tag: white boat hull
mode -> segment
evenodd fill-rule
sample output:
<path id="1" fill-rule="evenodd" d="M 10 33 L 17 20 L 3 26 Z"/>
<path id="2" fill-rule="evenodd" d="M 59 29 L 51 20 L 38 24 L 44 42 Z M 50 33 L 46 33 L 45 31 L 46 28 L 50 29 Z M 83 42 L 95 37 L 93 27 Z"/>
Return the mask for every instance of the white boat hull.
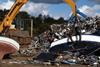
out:
<path id="1" fill-rule="evenodd" d="M 100 36 L 90 35 L 82 35 L 82 37 L 81 41 L 85 41 L 96 42 L 100 42 Z M 59 45 L 65 43 L 72 42 L 69 40 L 68 42 L 68 38 L 64 38 L 64 39 L 59 40 L 52 43 L 51 44 L 50 48 L 55 47 L 53 46 Z M 75 42 L 76 40 L 75 36 L 74 35 L 72 38 Z"/>
<path id="2" fill-rule="evenodd" d="M 5 54 L 9 54 L 14 53 L 18 51 L 20 46 L 19 45 L 15 40 L 5 37 L 0 37 L 0 59 L 2 59 Z"/>

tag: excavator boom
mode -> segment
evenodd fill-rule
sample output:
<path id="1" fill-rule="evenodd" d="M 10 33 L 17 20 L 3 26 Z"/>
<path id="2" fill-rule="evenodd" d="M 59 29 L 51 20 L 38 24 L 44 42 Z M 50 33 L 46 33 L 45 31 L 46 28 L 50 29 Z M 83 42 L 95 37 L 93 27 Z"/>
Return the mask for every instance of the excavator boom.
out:
<path id="1" fill-rule="evenodd" d="M 64 0 L 65 2 L 66 3 L 70 5 L 72 9 L 73 15 L 76 16 L 76 5 L 74 1 L 72 0 Z"/>
<path id="2" fill-rule="evenodd" d="M 23 5 L 29 1 L 27 0 L 16 0 L 14 4 L 12 6 L 10 10 L 6 16 L 5 17 L 3 21 L 2 23 L 1 21 L 0 29 L 0 33 L 3 33 L 1 32 L 5 30 L 5 28 L 10 27 L 15 17 Z"/>

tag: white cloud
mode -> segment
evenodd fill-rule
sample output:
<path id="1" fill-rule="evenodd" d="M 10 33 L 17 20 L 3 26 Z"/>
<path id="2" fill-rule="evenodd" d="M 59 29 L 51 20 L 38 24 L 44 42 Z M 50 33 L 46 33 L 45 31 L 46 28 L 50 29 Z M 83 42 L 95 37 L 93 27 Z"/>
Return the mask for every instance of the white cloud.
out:
<path id="1" fill-rule="evenodd" d="M 14 2 L 9 0 L 6 2 L 4 2 L 0 4 L 0 5 L 2 8 L 3 9 L 10 9 Z"/>
<path id="2" fill-rule="evenodd" d="M 48 15 L 48 10 L 43 10 L 42 12 L 43 14 L 41 15 Z"/>
<path id="3" fill-rule="evenodd" d="M 53 17 L 55 19 L 59 19 L 61 17 L 59 16 L 50 14 L 50 17 Z"/>
<path id="4" fill-rule="evenodd" d="M 92 7 L 96 10 L 100 10 L 100 5 L 95 5 Z"/>
<path id="5" fill-rule="evenodd" d="M 21 10 L 27 11 L 29 14 L 37 16 L 39 14 L 48 15 L 48 6 L 50 5 L 40 3 L 38 4 L 31 2 L 30 2 L 24 6 Z"/>
<path id="6" fill-rule="evenodd" d="M 0 5 L 0 9 L 3 9 L 2 5 Z"/>
<path id="7" fill-rule="evenodd" d="M 41 13 L 41 14 L 46 15 L 48 15 L 48 6 L 50 5 L 39 3 L 38 4 L 31 2 L 26 3 L 28 4 L 24 4 L 26 5 L 22 7 L 21 10 L 22 11 L 27 11 L 29 14 L 37 16 L 37 15 Z M 7 1 L 0 4 L 0 9 L 4 9 L 2 10 L 6 9 L 10 9 L 14 2 L 10 0 Z"/>
<path id="8" fill-rule="evenodd" d="M 66 20 L 68 17 L 65 16 L 67 15 L 61 14 L 56 15 L 50 14 L 49 13 L 50 17 L 53 17 L 55 19 L 60 19 L 58 18 L 62 17 Z"/>
<path id="9" fill-rule="evenodd" d="M 100 12 L 97 11 L 100 10 L 100 5 L 95 5 L 92 7 L 85 5 L 81 7 L 80 6 L 79 10 L 84 13 L 88 16 L 93 16 L 100 15 Z"/>

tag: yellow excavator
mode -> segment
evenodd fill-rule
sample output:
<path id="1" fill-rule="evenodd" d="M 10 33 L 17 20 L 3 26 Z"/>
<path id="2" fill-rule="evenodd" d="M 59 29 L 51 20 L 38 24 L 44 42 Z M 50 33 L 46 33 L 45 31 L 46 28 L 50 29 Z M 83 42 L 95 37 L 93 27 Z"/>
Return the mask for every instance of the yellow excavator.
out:
<path id="1" fill-rule="evenodd" d="M 5 17 L 3 21 L 1 22 L 0 23 L 1 23 L 0 26 L 0 33 L 2 34 L 6 32 L 10 27 L 11 26 L 14 19 L 17 14 L 22 6 L 29 1 L 27 0 L 16 0 L 15 2 L 8 13 Z"/>
<path id="2" fill-rule="evenodd" d="M 64 0 L 64 2 L 71 6 L 73 15 L 76 16 L 77 15 L 76 12 L 77 14 L 76 9 L 76 5 L 74 1 L 75 0 Z"/>

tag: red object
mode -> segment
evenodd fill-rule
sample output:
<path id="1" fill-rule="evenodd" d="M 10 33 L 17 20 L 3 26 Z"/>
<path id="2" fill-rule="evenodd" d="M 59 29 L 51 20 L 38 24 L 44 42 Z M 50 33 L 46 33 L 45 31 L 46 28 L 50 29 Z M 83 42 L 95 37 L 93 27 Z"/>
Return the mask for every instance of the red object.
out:
<path id="1" fill-rule="evenodd" d="M 19 49 L 19 45 L 15 40 L 8 38 L 4 37 L 0 37 L 0 59 L 2 59 L 5 54 L 9 54 L 17 52 Z"/>

